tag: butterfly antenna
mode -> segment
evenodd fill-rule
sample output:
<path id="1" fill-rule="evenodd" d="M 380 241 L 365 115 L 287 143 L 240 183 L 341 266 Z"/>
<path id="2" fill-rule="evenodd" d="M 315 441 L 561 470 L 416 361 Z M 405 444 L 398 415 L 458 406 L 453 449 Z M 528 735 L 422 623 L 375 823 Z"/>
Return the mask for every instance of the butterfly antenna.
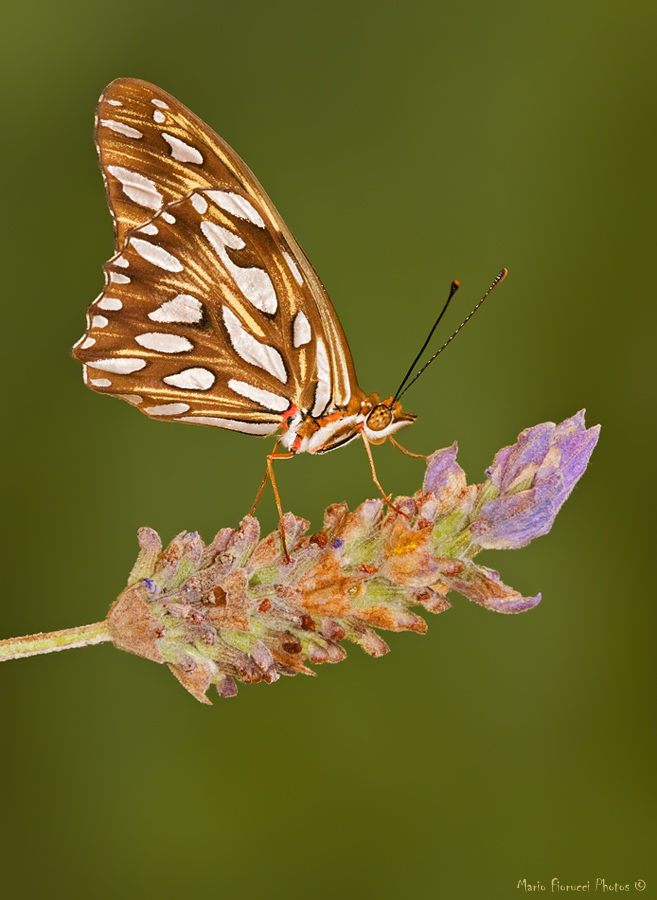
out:
<path id="1" fill-rule="evenodd" d="M 395 395 L 394 400 L 396 401 L 401 394 L 405 384 L 429 343 L 436 329 L 447 309 L 454 295 L 460 286 L 459 282 L 454 280 L 451 285 L 449 295 L 436 321 L 430 331 L 423 345 L 410 366 L 401 383 Z"/>
<path id="2" fill-rule="evenodd" d="M 395 396 L 395 400 L 399 399 L 420 376 L 425 370 L 446 348 L 482 305 L 487 298 L 498 285 L 503 281 L 507 274 L 507 269 L 503 268 L 498 274 L 485 294 L 469 314 L 436 353 L 422 366 L 411 380 L 404 388 L 403 386 L 409 376 L 410 371 L 405 377 L 400 388 Z M 454 288 L 451 293 L 448 303 L 455 291 L 454 284 L 459 285 L 456 281 L 452 286 Z M 413 364 L 414 366 L 421 354 L 422 350 Z M 427 346 L 428 339 L 423 348 Z M 429 336 L 430 338 L 436 325 Z M 442 313 L 438 320 L 442 317 Z"/>

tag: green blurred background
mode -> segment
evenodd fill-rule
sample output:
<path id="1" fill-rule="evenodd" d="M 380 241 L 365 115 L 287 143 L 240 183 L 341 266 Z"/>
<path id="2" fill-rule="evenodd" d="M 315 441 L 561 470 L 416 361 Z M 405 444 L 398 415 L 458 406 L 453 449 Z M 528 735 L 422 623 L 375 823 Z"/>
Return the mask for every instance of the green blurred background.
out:
<path id="1" fill-rule="evenodd" d="M 419 420 L 403 437 L 409 449 L 425 453 L 459 439 L 461 462 L 473 482 L 522 428 L 587 408 L 588 423 L 604 425 L 593 463 L 548 536 L 519 552 L 485 554 L 506 582 L 528 595 L 543 591 L 542 605 L 519 617 L 498 616 L 455 596 L 454 610 L 430 622 L 429 634 L 387 636 L 393 652 L 374 661 L 354 647 L 345 663 L 271 686 L 243 686 L 237 699 L 203 708 L 165 670 L 107 645 L 2 665 L 0 880 L 3 895 L 21 897 L 254 896 L 507 898 L 524 892 L 517 882 L 574 884 L 648 881 L 643 897 L 657 897 L 654 857 L 654 590 L 645 564 L 653 518 L 655 264 L 655 8 L 653 3 L 333 2 L 37 2 L 4 8 L 1 93 L 4 291 L 3 582 L 0 633 L 4 637 L 98 621 L 121 590 L 136 554 L 136 528 L 150 524 L 167 540 L 180 530 L 198 530 L 208 541 L 219 527 L 236 524 L 251 506 L 271 440 L 151 421 L 126 404 L 88 392 L 68 349 L 83 331 L 85 308 L 102 287 L 101 264 L 112 253 L 112 233 L 92 141 L 93 109 L 103 87 L 118 75 L 147 78 L 181 99 L 229 141 L 258 175 L 325 282 L 347 332 L 363 389 L 393 393 L 454 277 L 463 283 L 443 335 L 468 311 L 503 264 L 511 275 L 459 339 L 404 398 Z M 321 459 L 301 457 L 277 468 L 285 505 L 318 526 L 327 503 L 373 496 L 365 454 L 359 442 Z M 380 479 L 400 494 L 417 488 L 423 466 L 387 446 L 376 450 Z M 277 524 L 269 495 L 259 509 L 265 530 Z"/>

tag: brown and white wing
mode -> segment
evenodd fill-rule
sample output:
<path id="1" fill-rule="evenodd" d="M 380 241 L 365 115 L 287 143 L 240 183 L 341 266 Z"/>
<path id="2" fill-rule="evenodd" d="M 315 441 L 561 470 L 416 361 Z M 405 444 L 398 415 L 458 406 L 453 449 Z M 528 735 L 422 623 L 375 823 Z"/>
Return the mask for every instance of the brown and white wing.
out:
<path id="1" fill-rule="evenodd" d="M 292 404 L 318 417 L 331 405 L 334 387 L 328 354 L 328 338 L 319 319 L 306 314 L 314 296 L 281 233 L 268 228 L 259 211 L 243 191 L 197 190 L 178 202 L 169 203 L 147 223 L 128 232 L 122 251 L 105 265 L 106 288 L 88 310 L 88 330 L 72 351 L 85 367 L 85 382 L 94 390 L 127 399 L 150 417 L 209 425 L 267 435 L 279 427 Z"/>
<path id="2" fill-rule="evenodd" d="M 357 386 L 354 366 L 345 336 L 331 303 L 316 273 L 255 176 L 230 146 L 201 120 L 172 96 L 151 84 L 137 79 L 118 79 L 108 86 L 99 102 L 96 124 L 96 141 L 109 204 L 114 219 L 117 254 L 122 251 L 131 231 L 149 223 L 165 209 L 195 192 L 197 197 L 205 197 L 206 190 L 222 196 L 223 210 L 230 215 L 231 204 L 243 204 L 255 212 L 233 218 L 234 234 L 246 243 L 242 259 L 253 253 L 261 259 L 261 271 L 269 272 L 268 252 L 275 246 L 278 256 L 271 269 L 285 268 L 294 285 L 291 307 L 296 306 L 308 320 L 312 338 L 321 337 L 325 347 L 330 373 L 327 379 L 325 368 L 314 374 L 306 372 L 309 378 L 330 381 L 330 395 L 326 409 L 345 407 Z M 174 228 L 170 236 L 173 248 L 178 240 L 178 256 L 184 261 L 187 237 L 181 228 Z M 243 235 L 245 221 L 250 223 L 252 233 Z M 215 290 L 207 305 L 220 301 Z M 228 260 L 238 248 L 226 248 Z"/>

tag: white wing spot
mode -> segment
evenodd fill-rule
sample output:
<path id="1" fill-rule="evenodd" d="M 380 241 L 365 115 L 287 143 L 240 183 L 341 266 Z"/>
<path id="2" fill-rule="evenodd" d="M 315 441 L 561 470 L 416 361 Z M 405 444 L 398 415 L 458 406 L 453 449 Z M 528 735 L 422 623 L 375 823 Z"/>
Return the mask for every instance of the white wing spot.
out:
<path id="1" fill-rule="evenodd" d="M 118 266 L 122 268 L 125 268 L 129 266 L 129 261 L 123 257 L 119 256 L 112 260 L 113 265 Z"/>
<path id="2" fill-rule="evenodd" d="M 162 248 L 147 241 L 134 237 L 130 239 L 132 245 L 142 258 L 160 268 L 173 272 L 179 272 L 183 270 L 183 265 L 177 258 Z"/>
<path id="3" fill-rule="evenodd" d="M 111 99 L 107 101 L 108 103 L 109 104 L 117 107 L 121 107 L 123 105 L 120 101 Z"/>
<path id="4" fill-rule="evenodd" d="M 196 148 L 174 136 L 162 131 L 162 136 L 169 145 L 171 157 L 180 162 L 187 163 L 202 164 L 204 160 L 202 155 Z"/>
<path id="5" fill-rule="evenodd" d="M 205 191 L 206 196 L 213 200 L 218 206 L 234 215 L 247 220 L 261 228 L 265 228 L 265 223 L 259 213 L 247 199 L 236 193 L 232 192 L 213 190 Z"/>
<path id="6" fill-rule="evenodd" d="M 302 310 L 300 310 L 295 317 L 293 325 L 293 346 L 297 348 L 308 343 L 310 340 L 312 335 L 310 325 L 306 316 Z"/>
<path id="7" fill-rule="evenodd" d="M 197 424 L 213 426 L 249 434 L 262 435 L 269 435 L 278 429 L 280 423 L 255 423 L 209 416 L 189 416 L 181 418 L 181 421 Z"/>
<path id="8" fill-rule="evenodd" d="M 117 298 L 107 297 L 103 297 L 97 304 L 98 308 L 106 310 L 116 311 L 122 309 L 122 301 Z"/>
<path id="9" fill-rule="evenodd" d="M 185 403 L 171 403 L 169 404 L 162 404 L 150 407 L 144 407 L 143 411 L 149 415 L 176 416 L 188 411 L 191 407 Z"/>
<path id="10" fill-rule="evenodd" d="M 93 368 L 117 374 L 129 374 L 143 369 L 146 365 L 146 361 L 140 358 L 128 357 L 118 357 L 111 359 L 102 359 L 94 361 L 90 361 L 87 365 Z"/>
<path id="11" fill-rule="evenodd" d="M 167 103 L 159 99 L 155 98 L 154 97 L 151 101 L 152 104 L 156 106 L 161 108 L 168 109 L 169 107 Z"/>
<path id="12" fill-rule="evenodd" d="M 110 387 L 112 383 L 109 379 L 90 379 L 90 384 L 97 387 Z"/>
<path id="13" fill-rule="evenodd" d="M 193 367 L 163 378 L 164 383 L 179 388 L 187 390 L 209 390 L 216 380 L 215 374 L 207 369 L 199 367 Z"/>
<path id="14" fill-rule="evenodd" d="M 194 193 L 191 198 L 192 205 L 197 212 L 202 215 L 207 211 L 208 206 L 207 202 L 204 197 L 197 193 Z"/>
<path id="15" fill-rule="evenodd" d="M 135 341 L 141 346 L 147 349 L 164 353 L 178 353 L 192 350 L 194 345 L 186 337 L 168 333 L 148 332 L 135 337 Z"/>
<path id="16" fill-rule="evenodd" d="M 166 117 L 160 110 L 156 109 L 153 114 L 153 118 L 156 123 L 161 124 L 166 121 Z"/>
<path id="17" fill-rule="evenodd" d="M 139 229 L 139 232 L 149 235 L 154 235 L 158 233 L 157 225 L 150 223 Z"/>
<path id="18" fill-rule="evenodd" d="M 163 220 L 169 224 L 174 224 L 176 220 L 174 216 L 167 212 L 162 212 L 161 215 Z"/>
<path id="19" fill-rule="evenodd" d="M 324 342 L 318 338 L 316 348 L 317 382 L 315 390 L 315 398 L 311 413 L 312 417 L 317 417 L 323 413 L 331 396 L 331 378 L 330 369 L 327 352 Z"/>
<path id="20" fill-rule="evenodd" d="M 97 328 L 101 329 L 107 326 L 109 320 L 103 316 L 97 315 L 92 318 L 91 324 L 91 328 Z"/>
<path id="21" fill-rule="evenodd" d="M 122 284 L 130 283 L 131 279 L 127 276 L 121 273 L 110 271 L 109 276 L 110 282 Z"/>
<path id="22" fill-rule="evenodd" d="M 87 349 L 92 346 L 96 343 L 95 339 L 90 337 L 88 337 L 79 345 L 80 349 L 84 350 Z"/>
<path id="23" fill-rule="evenodd" d="M 121 122 L 109 119 L 101 119 L 100 123 L 108 128 L 129 138 L 139 139 L 143 138 L 143 133 L 136 129 Z"/>
<path id="24" fill-rule="evenodd" d="M 119 166 L 108 166 L 107 171 L 119 180 L 126 195 L 138 205 L 155 210 L 159 209 L 162 203 L 162 196 L 157 189 L 153 181 L 138 173 Z"/>
<path id="25" fill-rule="evenodd" d="M 282 396 L 266 390 L 257 388 L 245 382 L 232 379 L 228 381 L 228 387 L 235 392 L 240 395 L 256 402 L 262 406 L 269 409 L 282 412 L 288 409 L 290 405 L 290 401 Z"/>
<path id="26" fill-rule="evenodd" d="M 290 254 L 283 250 L 284 257 L 295 279 L 299 285 L 303 285 L 303 277 L 296 263 Z"/>
<path id="27" fill-rule="evenodd" d="M 287 383 L 287 374 L 283 360 L 280 354 L 275 348 L 261 343 L 245 330 L 237 317 L 227 306 L 222 306 L 223 318 L 232 346 L 240 357 L 245 361 L 265 370 L 278 379 L 283 383 Z"/>
<path id="28" fill-rule="evenodd" d="M 242 249 L 246 246 L 244 241 L 237 235 L 223 227 L 211 222 L 201 222 L 201 230 L 218 254 L 224 253 L 225 247 L 237 250 Z"/>
<path id="29" fill-rule="evenodd" d="M 256 308 L 266 313 L 272 314 L 276 312 L 278 303 L 274 286 L 268 274 L 263 270 L 256 267 L 244 268 L 236 265 L 229 257 L 226 251 L 227 247 L 231 249 L 242 249 L 245 245 L 241 238 L 224 228 L 212 222 L 201 222 L 201 230 L 213 248 L 243 294 Z"/>
<path id="30" fill-rule="evenodd" d="M 191 324 L 201 322 L 203 315 L 203 304 L 196 298 L 186 294 L 178 294 L 174 299 L 165 302 L 159 307 L 147 315 L 151 320 L 164 323 L 172 323 Z"/>

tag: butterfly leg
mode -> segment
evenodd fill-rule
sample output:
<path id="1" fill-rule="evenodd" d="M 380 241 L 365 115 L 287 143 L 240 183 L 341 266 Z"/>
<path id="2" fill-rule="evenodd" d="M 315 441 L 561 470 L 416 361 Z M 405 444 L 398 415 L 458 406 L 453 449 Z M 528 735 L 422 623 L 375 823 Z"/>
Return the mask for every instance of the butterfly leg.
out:
<path id="1" fill-rule="evenodd" d="M 257 495 L 250 511 L 250 515 L 253 516 L 254 515 L 261 498 L 264 489 L 269 478 L 269 472 L 268 468 L 267 468 L 257 493 Z"/>
<path id="2" fill-rule="evenodd" d="M 386 495 L 377 477 L 372 454 L 369 442 L 365 434 L 361 433 L 370 464 L 373 480 L 387 505 L 394 511 L 408 519 L 410 517 L 403 511 L 397 507 L 391 502 L 390 495 Z"/>
<path id="3" fill-rule="evenodd" d="M 271 482 L 274 493 L 277 509 L 279 516 L 279 524 L 282 544 L 286 562 L 290 562 L 291 558 L 288 551 L 285 536 L 282 506 L 276 480 L 273 471 L 273 459 L 286 459 L 291 458 L 295 454 L 290 452 L 284 453 L 277 453 L 276 451 L 279 445 L 278 441 L 272 453 L 267 455 L 267 467 L 250 514 L 253 515 L 261 498 L 262 493 L 268 480 Z"/>
<path id="4" fill-rule="evenodd" d="M 416 458 L 424 459 L 425 461 L 429 458 L 426 455 L 413 453 L 405 448 L 400 444 L 391 436 L 387 439 L 389 439 L 391 443 L 405 454 L 411 457 Z"/>
<path id="5" fill-rule="evenodd" d="M 294 453 L 289 452 L 287 453 L 272 453 L 267 456 L 267 474 L 271 482 L 279 515 L 279 525 L 283 550 L 286 562 L 292 562 L 287 548 L 285 534 L 282 506 L 273 470 L 273 459 L 288 459 L 294 456 Z"/>
<path id="6" fill-rule="evenodd" d="M 264 489 L 270 476 L 269 473 L 269 462 L 268 462 L 265 473 L 258 491 L 254 502 L 250 511 L 250 515 L 253 516 L 260 501 Z M 275 455 L 281 441 L 277 441 L 271 455 Z"/>

